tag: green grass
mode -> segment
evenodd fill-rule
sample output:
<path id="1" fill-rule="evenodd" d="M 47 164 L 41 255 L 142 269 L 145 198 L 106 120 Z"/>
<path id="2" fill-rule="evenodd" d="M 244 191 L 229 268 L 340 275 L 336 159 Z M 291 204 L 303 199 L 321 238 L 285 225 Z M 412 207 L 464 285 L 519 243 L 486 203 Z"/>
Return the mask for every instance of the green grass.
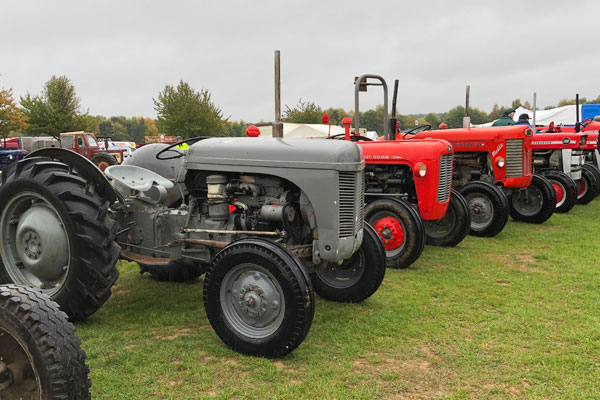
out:
<path id="1" fill-rule="evenodd" d="M 528 225 L 511 221 L 497 238 L 468 238 L 456 248 L 427 247 L 419 260 L 408 270 L 388 270 L 381 290 L 360 305 L 336 304 L 317 298 L 315 319 L 307 339 L 290 356 L 276 361 L 243 356 L 227 348 L 211 329 L 202 306 L 202 279 L 183 284 L 158 282 L 138 274 L 136 264 L 120 263 L 121 276 L 108 303 L 87 321 L 76 324 L 91 370 L 93 397 L 97 399 L 298 398 L 376 398 L 441 399 L 537 398 L 600 399 L 600 251 L 598 244 L 600 225 L 600 199 L 586 206 L 578 206 L 567 215 L 555 215 L 543 225 Z"/>

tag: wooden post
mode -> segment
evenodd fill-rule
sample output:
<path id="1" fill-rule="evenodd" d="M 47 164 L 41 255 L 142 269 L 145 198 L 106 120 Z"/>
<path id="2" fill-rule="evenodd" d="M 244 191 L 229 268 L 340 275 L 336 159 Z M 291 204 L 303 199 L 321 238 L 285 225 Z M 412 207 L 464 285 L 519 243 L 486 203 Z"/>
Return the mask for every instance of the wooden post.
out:
<path id="1" fill-rule="evenodd" d="M 275 50 L 274 58 L 275 64 L 275 121 L 273 124 L 273 129 L 272 133 L 273 137 L 283 138 L 283 124 L 281 121 L 281 96 L 280 73 L 280 50 Z"/>

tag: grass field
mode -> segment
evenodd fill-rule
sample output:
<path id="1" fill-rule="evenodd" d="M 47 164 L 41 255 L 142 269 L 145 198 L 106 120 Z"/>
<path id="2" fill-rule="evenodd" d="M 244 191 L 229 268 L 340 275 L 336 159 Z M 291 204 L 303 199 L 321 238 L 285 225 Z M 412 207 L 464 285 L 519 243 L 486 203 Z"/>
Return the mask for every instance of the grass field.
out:
<path id="1" fill-rule="evenodd" d="M 468 238 L 456 248 L 426 248 L 420 259 L 408 270 L 388 270 L 383 285 L 376 294 L 360 305 L 336 304 L 317 298 L 315 319 L 306 341 L 289 356 L 278 361 L 242 356 L 224 346 L 208 324 L 202 304 L 202 279 L 184 284 L 158 282 L 138 274 L 136 264 L 120 263 L 121 276 L 108 303 L 87 321 L 76 324 L 91 370 L 93 398 L 100 399 L 295 398 L 372 398 L 443 399 L 535 398 L 600 399 L 600 250 L 598 242 L 600 227 L 600 199 L 587 206 L 578 206 L 567 215 L 555 215 L 543 225 L 528 225 L 511 221 L 497 238 Z"/>

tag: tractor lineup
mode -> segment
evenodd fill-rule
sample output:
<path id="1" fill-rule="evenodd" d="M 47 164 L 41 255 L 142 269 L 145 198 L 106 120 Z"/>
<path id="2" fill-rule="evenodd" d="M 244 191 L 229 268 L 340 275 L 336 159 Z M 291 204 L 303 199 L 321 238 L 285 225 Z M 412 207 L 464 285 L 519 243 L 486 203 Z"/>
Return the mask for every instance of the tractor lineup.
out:
<path id="1" fill-rule="evenodd" d="M 36 381 L 40 391 L 51 386 L 67 397 L 90 392 L 85 357 L 66 315 L 76 321 L 94 314 L 108 300 L 119 273 L 116 264 L 120 259 L 138 263 L 141 272 L 163 281 L 190 281 L 204 274 L 203 301 L 208 321 L 221 340 L 232 349 L 248 355 L 272 358 L 286 356 L 301 344 L 310 331 L 315 311 L 315 293 L 326 300 L 359 304 L 377 292 L 384 279 L 386 268 L 406 268 L 417 260 L 427 245 L 458 246 L 468 234 L 483 237 L 499 236 L 509 219 L 541 225 L 555 212 L 566 213 L 577 204 L 587 204 L 600 194 L 600 161 L 598 127 L 592 123 L 574 129 L 549 126 L 537 130 L 525 125 L 455 129 L 434 129 L 428 124 L 400 133 L 395 115 L 397 84 L 393 92 L 392 115 L 388 120 L 387 83 L 377 75 L 364 75 L 355 80 L 355 120 L 343 118 L 345 133 L 325 139 L 256 138 L 257 127 L 250 127 L 246 139 L 236 137 L 150 140 L 133 152 L 100 145 L 93 134 L 85 132 L 62 133 L 55 146 L 47 147 L 32 142 L 28 152 L 19 139 L 3 139 L 0 151 L 0 282 L 9 286 L 0 287 L 0 323 L 23 316 L 20 331 L 0 328 L 0 395 L 27 383 L 23 368 L 34 361 L 42 364 Z M 43 322 L 67 339 L 70 353 L 84 372 L 73 387 L 58 388 L 48 371 L 65 366 L 62 360 L 37 359 L 35 320 L 22 310 L 44 309 Z M 376 141 L 359 134 L 359 90 L 365 85 L 380 85 L 384 91 L 384 135 Z M 21 344 L 26 340 L 34 344 L 31 351 Z"/>

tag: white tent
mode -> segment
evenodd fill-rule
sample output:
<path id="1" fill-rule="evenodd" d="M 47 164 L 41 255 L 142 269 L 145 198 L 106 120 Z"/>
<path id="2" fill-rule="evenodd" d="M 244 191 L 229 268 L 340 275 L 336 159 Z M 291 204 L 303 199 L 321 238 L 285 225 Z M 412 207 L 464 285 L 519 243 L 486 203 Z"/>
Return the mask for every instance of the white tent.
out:
<path id="1" fill-rule="evenodd" d="M 284 138 L 327 138 L 330 131 L 331 136 L 345 133 L 344 128 L 339 126 L 331 126 L 324 124 L 310 124 L 288 123 L 283 123 L 283 134 Z M 260 133 L 260 137 L 272 137 L 273 130 L 271 125 L 267 125 L 265 126 L 259 126 Z M 361 128 L 361 135 L 366 136 L 372 139 L 376 139 L 378 136 L 376 132 L 362 132 Z"/>
<path id="2" fill-rule="evenodd" d="M 556 125 L 575 125 L 576 121 L 576 105 L 569 105 L 547 110 L 536 110 L 536 119 L 535 124 L 538 125 L 548 126 L 552 121 Z M 513 119 L 517 121 L 520 115 L 524 113 L 530 115 L 530 123 L 533 123 L 533 111 L 524 108 L 520 106 L 515 111 Z M 489 123 L 478 125 L 471 125 L 474 127 L 484 127 L 491 126 L 495 120 Z M 579 114 L 581 119 L 582 114 L 581 105 L 579 106 Z"/>

